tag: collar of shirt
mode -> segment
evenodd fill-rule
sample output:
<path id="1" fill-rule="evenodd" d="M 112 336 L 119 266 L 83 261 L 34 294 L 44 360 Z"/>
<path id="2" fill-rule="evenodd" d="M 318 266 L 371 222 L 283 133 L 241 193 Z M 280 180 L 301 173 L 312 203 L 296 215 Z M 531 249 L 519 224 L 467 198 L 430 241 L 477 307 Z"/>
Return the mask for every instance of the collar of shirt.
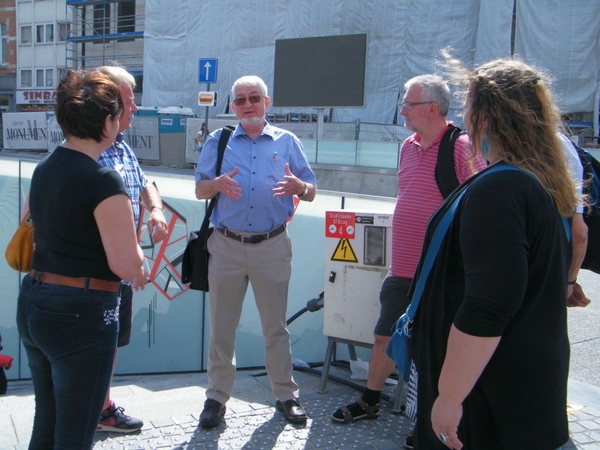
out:
<path id="1" fill-rule="evenodd" d="M 418 133 L 413 134 L 410 141 L 413 146 L 420 156 L 422 155 L 435 145 L 439 146 L 444 135 L 448 129 L 448 126 L 453 122 L 448 122 L 447 126 L 443 129 L 437 137 L 430 143 L 428 147 L 424 148 L 421 145 L 421 137 Z"/>
<path id="2" fill-rule="evenodd" d="M 273 138 L 275 137 L 275 133 L 272 127 L 269 123 L 269 122 L 265 120 L 265 124 L 261 133 L 259 136 L 264 134 Z M 249 136 L 243 128 L 240 122 L 238 124 L 232 135 L 232 139 L 238 137 L 242 135 L 246 135 Z"/>

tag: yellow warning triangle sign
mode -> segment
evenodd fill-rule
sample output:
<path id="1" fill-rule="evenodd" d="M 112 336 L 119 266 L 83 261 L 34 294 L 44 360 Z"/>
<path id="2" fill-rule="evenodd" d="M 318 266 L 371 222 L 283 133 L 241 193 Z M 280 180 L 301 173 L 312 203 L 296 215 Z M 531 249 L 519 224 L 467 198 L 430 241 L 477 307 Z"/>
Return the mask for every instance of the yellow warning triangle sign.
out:
<path id="1" fill-rule="evenodd" d="M 348 239 L 342 238 L 339 242 L 331 258 L 332 261 L 349 262 L 358 263 L 358 260 L 356 256 Z"/>

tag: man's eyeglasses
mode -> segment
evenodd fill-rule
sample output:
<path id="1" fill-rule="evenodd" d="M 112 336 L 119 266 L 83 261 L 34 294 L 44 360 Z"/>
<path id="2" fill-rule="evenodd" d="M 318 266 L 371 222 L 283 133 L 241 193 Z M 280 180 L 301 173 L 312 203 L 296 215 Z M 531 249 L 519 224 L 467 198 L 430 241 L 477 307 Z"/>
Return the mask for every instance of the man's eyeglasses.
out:
<path id="1" fill-rule="evenodd" d="M 402 107 L 408 109 L 406 110 L 410 110 L 415 106 L 425 104 L 430 104 L 435 102 L 426 101 L 418 102 L 407 102 L 405 101 L 401 103 L 401 105 Z"/>
<path id="2" fill-rule="evenodd" d="M 241 97 L 233 99 L 233 103 L 237 106 L 242 106 L 246 104 L 246 101 L 248 101 L 252 104 L 254 104 L 258 103 L 262 100 L 263 96 L 258 94 L 256 95 L 252 95 L 247 98 Z"/>

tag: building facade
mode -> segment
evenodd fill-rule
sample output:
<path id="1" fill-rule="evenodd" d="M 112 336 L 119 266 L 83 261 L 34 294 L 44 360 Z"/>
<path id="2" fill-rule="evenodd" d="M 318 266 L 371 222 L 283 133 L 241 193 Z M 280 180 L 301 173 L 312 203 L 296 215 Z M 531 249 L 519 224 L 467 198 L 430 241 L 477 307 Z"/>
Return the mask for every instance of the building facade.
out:
<path id="1" fill-rule="evenodd" d="M 2 35 L 2 50 L 7 52 L 7 63 L 0 66 L 0 75 L 4 74 L 3 69 L 12 70 L 13 86 L 5 88 L 13 93 L 14 105 L 10 106 L 10 95 L 6 100 L 2 95 L 5 85 L 0 83 L 0 108 L 8 101 L 9 110 L 18 112 L 27 111 L 54 111 L 57 84 L 68 68 L 92 68 L 101 65 L 117 63 L 124 66 L 135 75 L 139 86 L 137 91 L 141 92 L 143 76 L 143 24 L 144 0 L 0 0 L 1 13 L 0 20 Z M 11 38 L 11 23 L 15 31 Z M 11 62 L 11 51 L 16 54 Z M 12 23 L 10 19 L 11 7 L 13 16 Z"/>
<path id="2" fill-rule="evenodd" d="M 16 43 L 17 39 L 17 28 L 15 0 L 0 0 L 0 105 L 0 112 L 11 111 L 15 111 L 15 101 L 17 57 Z M 2 133 L 2 120 L 0 115 L 0 133 Z M 3 140 L 0 134 L 0 146 Z"/>
<path id="3" fill-rule="evenodd" d="M 91 68 L 103 65 L 117 64 L 125 67 L 136 79 L 136 102 L 141 103 L 141 91 L 143 83 L 144 22 L 145 6 L 144 0 L 67 0 L 66 4 L 70 12 L 70 33 L 67 39 L 67 66 L 81 68 Z"/>
<path id="4" fill-rule="evenodd" d="M 66 54 L 67 38 L 69 34 L 69 20 L 64 2 L 56 0 L 17 0 L 16 6 L 17 32 L 17 39 L 16 102 L 16 111 L 52 111 L 55 103 L 56 87 L 59 79 L 66 72 Z"/>

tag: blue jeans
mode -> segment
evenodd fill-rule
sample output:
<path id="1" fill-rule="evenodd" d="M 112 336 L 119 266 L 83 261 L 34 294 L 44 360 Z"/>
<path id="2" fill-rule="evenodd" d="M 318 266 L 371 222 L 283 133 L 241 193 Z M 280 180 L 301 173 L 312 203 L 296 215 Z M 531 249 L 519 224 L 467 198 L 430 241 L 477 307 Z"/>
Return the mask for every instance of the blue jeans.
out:
<path id="1" fill-rule="evenodd" d="M 118 334 L 118 318 L 119 296 L 114 293 L 74 288 L 36 282 L 27 274 L 22 281 L 17 310 L 17 324 L 20 336 L 27 354 L 34 388 L 35 400 L 35 412 L 33 429 L 29 449 L 34 450 L 79 450 L 91 448 L 96 428 L 110 381 Z"/>

